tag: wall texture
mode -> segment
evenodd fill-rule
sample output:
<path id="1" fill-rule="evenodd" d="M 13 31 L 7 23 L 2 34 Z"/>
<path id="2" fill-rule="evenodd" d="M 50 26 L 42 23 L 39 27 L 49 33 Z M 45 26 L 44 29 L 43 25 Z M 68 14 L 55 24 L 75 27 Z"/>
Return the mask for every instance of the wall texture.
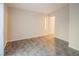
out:
<path id="1" fill-rule="evenodd" d="M 45 35 L 47 35 L 47 28 L 45 26 L 45 15 L 33 12 L 25 10 L 23 10 L 15 8 L 10 8 L 8 9 L 9 11 L 9 41 L 14 41 L 28 38 L 40 36 Z"/>
<path id="2" fill-rule="evenodd" d="M 4 39 L 4 5 L 2 4 L 0 4 L 0 56 L 3 55 L 4 55 L 4 45 L 3 47 L 4 41 L 3 43 Z"/>
<path id="3" fill-rule="evenodd" d="M 70 22 L 69 31 L 70 29 L 69 36 L 69 46 L 75 49 L 79 50 L 79 4 L 70 4 Z"/>
<path id="4" fill-rule="evenodd" d="M 55 19 L 55 36 L 60 39 L 67 41 L 68 41 L 69 37 L 69 6 L 67 5 L 59 9 L 54 12 L 52 12 L 49 16 L 49 17 L 53 17 L 54 15 Z"/>

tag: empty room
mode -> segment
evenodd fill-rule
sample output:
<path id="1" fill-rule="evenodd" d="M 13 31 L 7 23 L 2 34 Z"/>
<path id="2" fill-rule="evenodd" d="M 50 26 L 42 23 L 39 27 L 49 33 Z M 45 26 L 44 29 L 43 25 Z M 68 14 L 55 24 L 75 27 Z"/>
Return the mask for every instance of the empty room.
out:
<path id="1" fill-rule="evenodd" d="M 79 56 L 79 4 L 77 3 L 7 3 L 3 4 L 0 4 L 0 29 L 1 27 L 0 32 L 0 55 L 9 56 Z"/>

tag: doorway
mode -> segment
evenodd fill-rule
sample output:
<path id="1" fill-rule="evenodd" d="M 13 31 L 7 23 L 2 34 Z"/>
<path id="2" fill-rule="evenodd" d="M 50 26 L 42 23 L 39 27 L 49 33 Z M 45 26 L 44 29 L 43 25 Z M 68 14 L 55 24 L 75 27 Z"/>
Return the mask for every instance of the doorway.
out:
<path id="1" fill-rule="evenodd" d="M 49 17 L 49 30 L 50 34 L 54 34 L 55 36 L 55 16 L 51 16 L 53 17 Z"/>

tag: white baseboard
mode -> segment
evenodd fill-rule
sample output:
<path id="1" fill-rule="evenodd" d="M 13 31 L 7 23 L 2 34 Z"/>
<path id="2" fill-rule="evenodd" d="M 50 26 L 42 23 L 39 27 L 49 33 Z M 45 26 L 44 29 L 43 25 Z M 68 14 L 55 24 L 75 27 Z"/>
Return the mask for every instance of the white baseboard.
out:
<path id="1" fill-rule="evenodd" d="M 79 49 L 71 46 L 70 44 L 69 47 L 75 50 L 79 51 Z"/>
<path id="2" fill-rule="evenodd" d="M 55 37 L 64 41 L 70 42 L 69 41 L 64 39 L 65 38 L 61 38 L 56 36 Z"/>
<path id="3" fill-rule="evenodd" d="M 4 48 L 5 48 L 7 44 L 7 40 L 4 44 Z"/>
<path id="4" fill-rule="evenodd" d="M 8 42 L 18 41 L 19 40 L 28 39 L 40 37 L 52 35 L 54 34 L 44 34 L 46 35 L 42 35 L 32 36 L 20 39 L 14 40 L 9 40 Z"/>

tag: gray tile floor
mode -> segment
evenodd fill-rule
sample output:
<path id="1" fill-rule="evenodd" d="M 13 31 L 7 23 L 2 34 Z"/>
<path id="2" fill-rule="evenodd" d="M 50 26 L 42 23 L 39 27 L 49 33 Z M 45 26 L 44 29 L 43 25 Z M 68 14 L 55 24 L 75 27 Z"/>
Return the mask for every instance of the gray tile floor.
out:
<path id="1" fill-rule="evenodd" d="M 68 47 L 68 42 L 63 41 L 59 39 L 55 38 L 52 36 L 44 36 L 46 37 L 41 37 L 28 39 L 20 40 L 21 41 L 8 42 L 5 48 L 5 56 L 79 56 L 79 52 L 73 49 Z"/>

